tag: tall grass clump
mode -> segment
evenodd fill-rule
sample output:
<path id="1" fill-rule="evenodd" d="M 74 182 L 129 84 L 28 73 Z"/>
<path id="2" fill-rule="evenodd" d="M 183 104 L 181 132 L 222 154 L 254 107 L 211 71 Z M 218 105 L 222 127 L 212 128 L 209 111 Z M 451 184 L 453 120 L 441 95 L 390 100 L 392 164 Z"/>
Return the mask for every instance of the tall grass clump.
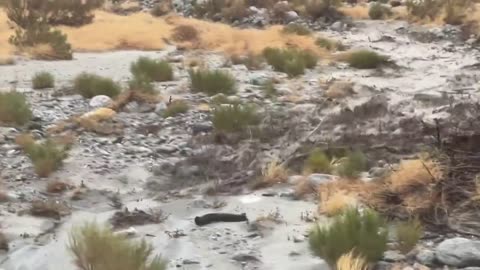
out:
<path id="1" fill-rule="evenodd" d="M 54 77 L 51 73 L 47 72 L 38 72 L 40 73 L 36 73 L 32 79 L 32 88 L 35 89 L 40 89 L 53 88 L 54 86 Z"/>
<path id="2" fill-rule="evenodd" d="M 228 104 L 230 105 L 219 106 L 214 110 L 213 115 L 213 123 L 215 130 L 223 132 L 239 132 L 245 129 L 250 126 L 257 126 L 260 122 L 260 118 L 257 112 L 255 107 L 251 105 L 239 104 Z"/>
<path id="3" fill-rule="evenodd" d="M 311 34 L 311 31 L 305 26 L 300 24 L 294 23 L 293 23 L 285 26 L 282 31 L 287 34 L 294 34 L 298 35 L 307 36 Z"/>
<path id="4" fill-rule="evenodd" d="M 27 123 L 32 117 L 32 113 L 29 105 L 26 99 L 25 95 L 16 91 L 11 91 L 7 92 L 0 92 L 0 124 L 18 125 L 22 125 Z"/>
<path id="5" fill-rule="evenodd" d="M 128 239 L 124 236 L 120 234 L 114 234 L 110 229 L 101 227 L 93 223 L 89 223 L 81 227 L 74 229 L 70 236 L 68 248 L 75 258 L 74 262 L 78 269 L 85 270 L 165 270 L 167 265 L 165 261 L 159 256 L 153 256 L 154 248 L 144 240 L 137 242 Z"/>
<path id="6" fill-rule="evenodd" d="M 365 210 L 361 212 L 355 208 L 346 209 L 343 214 L 335 217 L 330 225 L 323 227 L 317 224 L 310 233 L 309 238 L 310 247 L 313 253 L 322 258 L 333 268 L 341 256 L 353 251 L 355 256 L 361 256 L 369 263 L 374 263 L 381 259 L 387 247 L 388 233 L 385 221 L 377 213 L 372 210 Z"/>
<path id="7" fill-rule="evenodd" d="M 330 51 L 331 50 L 336 50 L 341 51 L 345 50 L 345 45 L 343 45 L 340 41 L 336 41 L 336 42 L 327 38 L 320 37 L 316 39 L 315 44 L 321 48 L 323 48 Z"/>
<path id="8" fill-rule="evenodd" d="M 332 169 L 330 160 L 326 153 L 324 152 L 320 149 L 314 149 L 310 154 L 307 159 L 305 163 L 305 170 L 311 173 L 331 173 Z"/>
<path id="9" fill-rule="evenodd" d="M 361 172 L 366 170 L 367 166 L 367 159 L 365 155 L 360 151 L 356 150 L 357 151 L 350 152 L 342 159 L 336 169 L 338 175 L 344 177 L 350 178 L 354 178 L 358 177 Z"/>
<path id="10" fill-rule="evenodd" d="M 203 92 L 211 96 L 221 93 L 228 95 L 234 94 L 236 91 L 236 83 L 234 77 L 228 73 L 223 71 L 217 70 L 212 71 L 208 70 L 200 70 L 190 70 L 189 72 L 192 90 L 194 92 Z"/>
<path id="11" fill-rule="evenodd" d="M 374 3 L 370 8 L 368 13 L 370 18 L 374 20 L 378 20 L 383 19 L 391 15 L 392 13 L 390 9 L 390 8 L 387 7 L 380 3 Z"/>
<path id="12" fill-rule="evenodd" d="M 315 67 L 317 63 L 318 59 L 316 55 L 306 50 L 301 50 L 289 48 L 287 49 L 269 48 L 264 49 L 263 54 L 268 64 L 272 66 L 275 71 L 283 72 L 289 75 L 289 77 L 295 77 L 304 74 L 306 68 L 310 69 Z"/>
<path id="13" fill-rule="evenodd" d="M 360 51 L 355 51 L 348 54 L 346 60 L 352 67 L 360 69 L 373 69 L 379 67 L 384 64 L 388 63 L 388 57 L 384 56 L 372 51 L 366 50 L 358 50 Z"/>
<path id="14" fill-rule="evenodd" d="M 34 166 L 36 174 L 41 177 L 46 177 L 48 176 L 62 166 L 63 160 L 67 157 L 67 153 L 66 149 L 62 146 L 55 144 L 52 140 L 47 140 L 41 143 L 27 142 L 22 146 L 25 152 L 32 162 Z"/>
<path id="15" fill-rule="evenodd" d="M 129 80 L 128 84 L 129 90 L 142 92 L 152 94 L 155 92 L 153 83 L 152 83 L 151 79 L 146 76 L 142 74 L 142 75 L 135 76 L 131 79 Z"/>
<path id="16" fill-rule="evenodd" d="M 75 92 L 81 95 L 86 98 L 91 98 L 98 95 L 105 95 L 110 97 L 114 97 L 118 95 L 121 91 L 121 87 L 110 78 L 102 77 L 94 74 L 86 73 L 80 73 L 74 80 L 74 87 Z"/>
<path id="17" fill-rule="evenodd" d="M 419 219 L 415 218 L 404 222 L 398 223 L 395 228 L 395 230 L 397 241 L 397 246 L 398 250 L 405 254 L 411 251 L 415 246 L 422 236 L 423 232 L 423 228 L 421 223 Z"/>
<path id="18" fill-rule="evenodd" d="M 188 103 L 182 100 L 176 100 L 169 104 L 167 108 L 164 112 L 163 115 L 165 118 L 172 117 L 176 116 L 176 115 L 188 112 L 189 108 L 189 107 Z"/>
<path id="19" fill-rule="evenodd" d="M 153 81 L 160 82 L 173 80 L 173 70 L 171 66 L 168 62 L 159 60 L 152 59 L 147 57 L 140 57 L 136 62 L 132 63 L 130 69 L 132 74 L 136 77 L 145 77 Z"/>

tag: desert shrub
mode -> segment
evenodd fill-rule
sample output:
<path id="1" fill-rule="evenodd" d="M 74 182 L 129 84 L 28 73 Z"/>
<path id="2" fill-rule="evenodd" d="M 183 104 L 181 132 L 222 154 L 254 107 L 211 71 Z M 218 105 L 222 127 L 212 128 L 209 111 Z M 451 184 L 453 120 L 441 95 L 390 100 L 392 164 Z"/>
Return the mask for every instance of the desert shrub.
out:
<path id="1" fill-rule="evenodd" d="M 324 259 L 330 266 L 334 267 L 338 259 L 343 255 L 353 251 L 355 256 L 360 256 L 365 258 L 367 262 L 372 263 L 377 261 L 382 258 L 383 254 L 387 247 L 388 233 L 385 222 L 377 213 L 372 210 L 366 210 L 361 212 L 357 209 L 351 208 L 346 210 L 343 214 L 335 217 L 330 225 L 322 227 L 317 224 L 310 233 L 309 238 L 310 247 L 314 254 Z"/>
<path id="2" fill-rule="evenodd" d="M 274 70 L 281 72 L 287 73 L 290 77 L 294 77 L 303 74 L 306 68 L 311 68 L 315 67 L 318 60 L 316 55 L 308 51 L 304 50 L 292 49 L 287 49 L 267 48 L 262 52 L 268 64 L 272 66 Z"/>
<path id="3" fill-rule="evenodd" d="M 215 15 L 221 13 L 222 9 L 223 9 L 229 5 L 227 5 L 227 1 L 223 0 L 207 0 L 200 3 L 199 4 L 196 0 L 193 4 L 193 13 L 195 17 L 204 18 L 204 17 L 208 18 L 212 18 Z"/>
<path id="4" fill-rule="evenodd" d="M 409 0 L 406 2 L 407 12 L 412 16 L 417 17 L 421 19 L 423 19 L 427 17 L 432 20 L 439 14 L 442 8 L 442 4 L 443 0 L 425 0 L 421 1 L 413 0 Z"/>
<path id="5" fill-rule="evenodd" d="M 164 61 L 156 60 L 146 57 L 140 57 L 136 62 L 132 63 L 130 69 L 132 74 L 136 77 L 145 76 L 151 80 L 154 81 L 160 82 L 173 80 L 173 70 L 171 66 L 168 62 Z"/>
<path id="6" fill-rule="evenodd" d="M 262 89 L 266 97 L 273 97 L 277 95 L 277 89 L 275 88 L 275 84 L 274 80 L 268 80 L 262 84 Z"/>
<path id="7" fill-rule="evenodd" d="M 271 161 L 273 162 L 268 163 L 266 167 L 262 169 L 262 177 L 263 175 L 262 183 L 266 184 L 267 185 L 272 185 L 278 183 L 283 183 L 287 181 L 288 180 L 288 176 L 289 174 L 287 169 L 280 163 L 276 160 Z"/>
<path id="8" fill-rule="evenodd" d="M 166 262 L 159 256 L 152 257 L 154 248 L 144 240 L 137 243 L 133 242 L 121 234 L 114 234 L 111 230 L 92 223 L 89 223 L 81 227 L 75 228 L 70 235 L 70 239 L 68 248 L 74 257 L 76 266 L 81 270 L 88 270 L 92 269 L 105 270 L 166 270 Z"/>
<path id="9" fill-rule="evenodd" d="M 129 90 L 136 91 L 138 91 L 152 94 L 153 93 L 155 92 L 153 83 L 152 82 L 150 78 L 143 74 L 139 74 L 141 75 L 135 76 L 128 81 Z"/>
<path id="10" fill-rule="evenodd" d="M 348 153 L 342 160 L 336 169 L 338 175 L 349 178 L 355 178 L 359 176 L 359 174 L 367 168 L 367 160 L 364 154 L 358 150 Z"/>
<path id="11" fill-rule="evenodd" d="M 415 246 L 423 234 L 423 230 L 421 222 L 417 218 L 404 222 L 400 223 L 396 225 L 395 230 L 397 241 L 397 247 L 402 253 L 406 254 L 412 250 Z"/>
<path id="12" fill-rule="evenodd" d="M 160 3 L 158 3 L 154 5 L 150 12 L 152 16 L 158 17 L 163 16 L 169 13 L 172 9 L 171 4 L 170 6 L 170 1 L 163 1 Z"/>
<path id="13" fill-rule="evenodd" d="M 165 118 L 169 117 L 173 117 L 177 115 L 182 113 L 186 113 L 189 109 L 188 103 L 182 100 L 176 100 L 178 101 L 173 101 L 172 103 L 168 105 L 167 109 L 164 111 L 163 115 Z"/>
<path id="14" fill-rule="evenodd" d="M 257 112 L 255 107 L 251 105 L 233 104 L 232 105 L 220 106 L 214 109 L 212 122 L 215 130 L 225 132 L 239 132 L 250 126 L 257 126 L 260 122 L 260 118 Z"/>
<path id="15" fill-rule="evenodd" d="M 173 29 L 173 33 L 172 36 L 175 41 L 179 42 L 194 41 L 198 40 L 199 37 L 198 30 L 194 27 L 190 25 L 178 25 Z"/>
<path id="16" fill-rule="evenodd" d="M 300 24 L 294 23 L 293 23 L 285 26 L 282 31 L 285 33 L 289 34 L 304 35 L 304 36 L 312 34 L 311 33 L 311 31 L 305 26 Z"/>
<path id="17" fill-rule="evenodd" d="M 46 177 L 56 170 L 62 166 L 63 160 L 67 157 L 67 153 L 63 146 L 56 145 L 53 141 L 47 140 L 41 143 L 29 143 L 24 146 L 24 150 L 34 165 L 35 171 L 40 177 Z"/>
<path id="18" fill-rule="evenodd" d="M 391 15 L 391 9 L 385 6 L 380 3 L 375 3 L 370 7 L 369 12 L 369 17 L 374 20 L 378 20 L 386 18 L 386 17 Z"/>
<path id="19" fill-rule="evenodd" d="M 80 73 L 74 80 L 74 85 L 73 87 L 76 92 L 86 98 L 91 98 L 98 95 L 105 95 L 110 97 L 114 97 L 118 95 L 121 91 L 121 87 L 111 79 L 88 73 Z"/>
<path id="20" fill-rule="evenodd" d="M 320 37 L 316 39 L 315 44 L 320 47 L 329 50 L 335 50 L 342 51 L 346 49 L 346 46 L 339 41 L 336 42 L 327 38 Z"/>
<path id="21" fill-rule="evenodd" d="M 202 70 L 190 70 L 189 72 L 192 90 L 194 92 L 202 92 L 206 93 L 211 96 L 221 93 L 229 95 L 236 93 L 236 83 L 234 77 L 228 73 L 218 70 L 213 71 L 207 70 Z"/>
<path id="22" fill-rule="evenodd" d="M 263 63 L 263 59 L 261 56 L 251 53 L 247 53 L 249 54 L 238 56 L 240 55 L 232 55 L 230 59 L 232 63 L 232 64 L 237 65 L 243 64 L 244 65 L 250 70 L 257 70 L 261 69 Z"/>
<path id="23" fill-rule="evenodd" d="M 305 169 L 310 172 L 315 173 L 329 173 L 332 171 L 331 164 L 329 157 L 320 149 L 314 149 L 309 155 L 305 163 Z"/>
<path id="24" fill-rule="evenodd" d="M 340 6 L 341 1 L 339 0 L 307 0 L 305 4 L 305 10 L 306 14 L 316 20 L 317 19 L 323 16 L 326 16 L 335 12 L 336 7 Z"/>
<path id="25" fill-rule="evenodd" d="M 470 0 L 444 0 L 445 15 L 444 22 L 453 25 L 458 25 L 462 24 L 465 18 L 465 16 L 469 7 L 473 7 L 474 1 Z"/>
<path id="26" fill-rule="evenodd" d="M 222 8 L 222 12 L 221 13 L 223 18 L 230 22 L 233 22 L 239 20 L 248 16 L 249 14 L 248 7 L 245 0 L 229 0 L 231 1 L 227 1 L 228 5 L 227 7 Z"/>
<path id="27" fill-rule="evenodd" d="M 22 125 L 28 122 L 32 117 L 32 113 L 29 105 L 24 95 L 18 92 L 14 91 L 8 92 L 0 92 L 0 123 L 11 124 Z"/>
<path id="28" fill-rule="evenodd" d="M 388 62 L 388 58 L 375 52 L 367 50 L 361 50 L 353 52 L 352 52 L 348 55 L 346 60 L 352 67 L 360 69 L 373 69 L 378 67 Z"/>
<path id="29" fill-rule="evenodd" d="M 51 73 L 47 72 L 40 72 L 35 74 L 32 80 L 32 85 L 33 89 L 38 89 L 53 88 L 54 86 L 54 77 Z"/>

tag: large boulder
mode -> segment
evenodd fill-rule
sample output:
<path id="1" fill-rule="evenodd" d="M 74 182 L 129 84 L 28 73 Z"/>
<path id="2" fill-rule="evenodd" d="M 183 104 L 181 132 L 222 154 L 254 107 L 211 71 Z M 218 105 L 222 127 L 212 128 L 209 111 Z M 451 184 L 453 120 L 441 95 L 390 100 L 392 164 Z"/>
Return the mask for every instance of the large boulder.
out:
<path id="1" fill-rule="evenodd" d="M 437 260 L 442 263 L 449 266 L 460 267 L 465 267 L 480 266 L 480 241 L 472 240 L 467 239 L 458 237 L 459 238 L 454 238 L 445 240 L 439 244 L 436 248 L 435 253 Z"/>
<path id="2" fill-rule="evenodd" d="M 107 107 L 112 101 L 113 100 L 109 97 L 105 95 L 99 95 L 92 97 L 89 103 L 90 107 L 94 108 Z"/>

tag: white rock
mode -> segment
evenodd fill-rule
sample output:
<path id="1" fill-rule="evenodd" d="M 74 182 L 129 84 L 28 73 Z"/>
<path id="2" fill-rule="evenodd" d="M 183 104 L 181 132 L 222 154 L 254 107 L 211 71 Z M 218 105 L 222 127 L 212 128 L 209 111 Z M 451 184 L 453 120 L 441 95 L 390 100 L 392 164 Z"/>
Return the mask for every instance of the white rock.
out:
<path id="1" fill-rule="evenodd" d="M 285 20 L 286 18 L 287 22 L 290 22 L 295 20 L 300 16 L 296 13 L 298 12 L 293 11 L 289 11 L 285 13 Z"/>
<path id="2" fill-rule="evenodd" d="M 323 174 L 310 174 L 307 179 L 310 183 L 312 185 L 316 187 L 317 187 L 322 184 L 331 182 L 336 180 L 337 178 L 337 177 L 333 175 Z"/>
<path id="3" fill-rule="evenodd" d="M 109 97 L 105 95 L 97 95 L 90 99 L 89 105 L 93 108 L 96 108 L 105 107 L 111 103 L 112 101 L 113 100 Z"/>
<path id="4" fill-rule="evenodd" d="M 167 107 L 166 103 L 162 102 L 161 102 L 157 104 L 155 108 L 155 113 L 160 114 L 162 114 L 167 108 Z"/>
<path id="5" fill-rule="evenodd" d="M 435 250 L 435 254 L 437 259 L 442 263 L 446 265 L 457 267 L 463 267 L 480 266 L 480 241 L 475 240 L 471 240 L 464 238 L 458 237 L 454 238 L 445 240 L 438 245 Z"/>

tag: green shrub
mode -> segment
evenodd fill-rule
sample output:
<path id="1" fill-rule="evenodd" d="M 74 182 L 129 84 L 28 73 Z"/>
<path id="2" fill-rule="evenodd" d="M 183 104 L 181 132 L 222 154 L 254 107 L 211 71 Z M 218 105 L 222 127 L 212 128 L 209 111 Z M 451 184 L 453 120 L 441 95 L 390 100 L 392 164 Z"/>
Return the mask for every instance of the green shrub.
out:
<path id="1" fill-rule="evenodd" d="M 370 7 L 369 12 L 369 17 L 374 20 L 378 20 L 386 18 L 386 17 L 391 15 L 392 12 L 391 11 L 388 7 L 385 6 L 380 3 L 375 3 Z"/>
<path id="2" fill-rule="evenodd" d="M 189 72 L 192 90 L 194 92 L 203 92 L 211 96 L 221 93 L 228 95 L 234 94 L 236 91 L 236 83 L 234 77 L 229 74 L 229 73 L 218 70 L 213 71 L 207 70 L 190 70 Z"/>
<path id="3" fill-rule="evenodd" d="M 40 72 L 35 74 L 32 80 L 32 85 L 33 89 L 38 89 L 53 88 L 54 86 L 54 77 L 51 73 L 47 72 Z"/>
<path id="4" fill-rule="evenodd" d="M 306 0 L 305 6 L 305 10 L 306 14 L 315 20 L 321 17 L 326 16 L 332 14 L 336 12 L 336 8 L 341 4 L 341 0 Z"/>
<path id="5" fill-rule="evenodd" d="M 57 145 L 51 140 L 47 140 L 42 143 L 31 143 L 24 146 L 24 149 L 27 155 L 31 160 L 34 166 L 36 172 L 38 176 L 43 177 L 47 177 L 53 172 L 60 168 L 63 163 L 63 160 L 67 157 L 67 153 L 65 148 Z"/>
<path id="6" fill-rule="evenodd" d="M 25 96 L 19 92 L 13 91 L 8 92 L 0 92 L 0 123 L 22 125 L 28 122 L 32 117 L 32 113 L 28 104 Z"/>
<path id="7" fill-rule="evenodd" d="M 397 224 L 395 230 L 397 241 L 397 247 L 402 253 L 406 254 L 412 250 L 415 246 L 423 234 L 423 230 L 421 222 L 416 218 L 408 221 Z"/>
<path id="8" fill-rule="evenodd" d="M 148 78 L 152 81 L 162 82 L 165 81 L 169 81 L 173 80 L 173 70 L 171 66 L 168 62 L 164 61 L 155 60 L 147 57 L 140 57 L 136 62 L 132 63 L 130 69 L 132 74 L 136 77 L 146 76 Z"/>
<path id="9" fill-rule="evenodd" d="M 329 158 L 322 150 L 318 149 L 314 149 L 310 154 L 307 159 L 305 165 L 305 169 L 310 172 L 313 173 L 331 173 L 332 169 L 331 168 L 331 163 Z"/>
<path id="10" fill-rule="evenodd" d="M 181 100 L 177 100 L 168 105 L 168 106 L 163 115 L 165 118 L 172 117 L 176 116 L 177 114 L 186 113 L 189 109 L 188 103 L 185 103 L 187 102 Z"/>
<path id="11" fill-rule="evenodd" d="M 225 132 L 241 132 L 246 128 L 250 126 L 257 126 L 260 122 L 260 118 L 254 106 L 251 105 L 233 104 L 231 105 L 219 106 L 214 110 L 213 115 L 213 120 L 212 120 L 215 130 Z"/>
<path id="12" fill-rule="evenodd" d="M 322 227 L 317 224 L 310 233 L 309 238 L 310 247 L 314 254 L 322 258 L 333 268 L 337 260 L 343 255 L 353 251 L 358 256 L 364 257 L 368 262 L 373 263 L 381 259 L 387 247 L 388 233 L 385 222 L 378 214 L 371 210 L 366 210 L 362 213 L 357 209 L 352 208 L 347 210 L 341 215 L 335 217 L 329 226 Z"/>
<path id="13" fill-rule="evenodd" d="M 324 48 L 328 50 L 334 50 L 336 46 L 336 44 L 331 40 L 326 38 L 318 37 L 315 42 L 318 47 Z"/>
<path id="14" fill-rule="evenodd" d="M 360 50 L 351 53 L 348 55 L 346 60 L 352 67 L 360 69 L 373 69 L 378 67 L 388 62 L 388 58 L 375 52 L 367 50 Z"/>
<path id="15" fill-rule="evenodd" d="M 151 80 L 146 76 L 142 74 L 141 75 L 135 76 L 131 79 L 130 79 L 128 83 L 129 87 L 129 90 L 136 91 L 138 91 L 151 94 L 155 93 L 154 86 Z"/>
<path id="16" fill-rule="evenodd" d="M 159 256 L 152 257 L 154 248 L 144 240 L 136 243 L 132 241 L 120 234 L 114 234 L 110 229 L 101 227 L 93 223 L 89 223 L 81 227 L 74 229 L 70 236 L 68 248 L 74 257 L 76 266 L 81 270 L 165 270 L 167 266 L 165 261 Z"/>
<path id="17" fill-rule="evenodd" d="M 291 34 L 302 35 L 306 36 L 311 34 L 311 31 L 306 27 L 300 24 L 293 23 L 285 26 L 282 31 L 287 34 Z"/>
<path id="18" fill-rule="evenodd" d="M 88 73 L 80 73 L 74 80 L 74 91 L 86 98 L 91 98 L 98 95 L 105 95 L 110 97 L 114 97 L 118 95 L 121 91 L 121 87 L 111 79 Z"/>
<path id="19" fill-rule="evenodd" d="M 316 55 L 308 51 L 303 51 L 295 49 L 287 49 L 267 48 L 262 52 L 268 64 L 272 66 L 276 71 L 287 73 L 290 77 L 294 77 L 300 75 L 304 73 L 305 68 L 311 68 L 315 67 L 318 60 Z"/>
<path id="20" fill-rule="evenodd" d="M 362 152 L 358 151 L 354 151 L 347 154 L 347 155 L 339 165 L 336 170 L 338 175 L 341 176 L 351 178 L 355 178 L 359 176 L 359 174 L 367 168 L 367 160 L 365 156 Z"/>

